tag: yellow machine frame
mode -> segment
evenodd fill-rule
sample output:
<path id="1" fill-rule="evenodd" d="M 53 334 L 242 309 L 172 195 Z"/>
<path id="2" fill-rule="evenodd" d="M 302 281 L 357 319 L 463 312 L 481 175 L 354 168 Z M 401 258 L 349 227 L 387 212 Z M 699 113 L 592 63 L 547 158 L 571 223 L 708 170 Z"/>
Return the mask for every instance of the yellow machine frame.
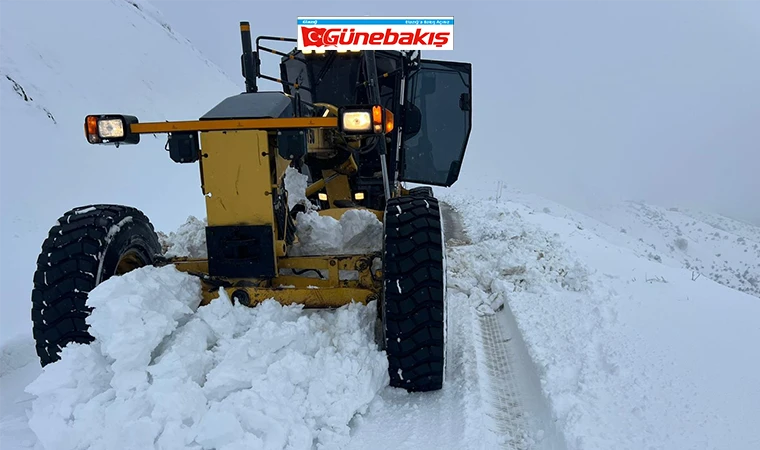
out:
<path id="1" fill-rule="evenodd" d="M 273 146 L 278 129 L 310 129 L 320 140 L 326 129 L 337 128 L 337 117 L 317 118 L 239 119 L 144 123 L 130 124 L 130 132 L 134 134 L 149 134 L 183 132 L 199 132 L 201 147 L 200 167 L 203 193 L 206 200 L 208 226 L 268 225 L 272 227 L 274 238 L 275 271 L 279 275 L 270 279 L 232 278 L 210 277 L 208 259 L 173 258 L 165 260 L 163 264 L 174 264 L 178 270 L 199 276 L 203 284 L 203 305 L 217 297 L 221 288 L 232 299 L 248 306 L 254 306 L 271 297 L 283 304 L 302 304 L 308 307 L 337 307 L 353 302 L 365 303 L 379 297 L 382 286 L 382 274 L 377 264 L 381 254 L 359 255 L 289 256 L 284 236 L 278 234 L 272 203 L 274 195 L 278 195 L 289 161 L 281 157 Z M 334 200 L 352 198 L 347 175 L 356 170 L 356 162 L 350 157 L 339 172 L 323 171 L 324 178 L 307 187 L 306 195 L 310 195 L 325 189 L 330 199 L 330 208 L 322 210 L 319 214 L 339 218 L 348 208 L 335 208 Z M 292 274 L 309 269 L 323 276 L 316 278 Z M 370 210 L 382 221 L 384 212 L 375 210 Z M 348 271 L 352 276 L 341 276 Z"/>

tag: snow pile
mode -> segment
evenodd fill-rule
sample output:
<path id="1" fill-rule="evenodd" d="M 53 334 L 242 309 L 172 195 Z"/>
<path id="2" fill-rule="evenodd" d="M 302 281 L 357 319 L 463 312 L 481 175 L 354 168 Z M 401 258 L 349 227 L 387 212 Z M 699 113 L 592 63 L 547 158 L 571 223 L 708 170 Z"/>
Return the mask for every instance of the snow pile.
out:
<path id="1" fill-rule="evenodd" d="M 348 440 L 348 423 L 356 413 L 364 411 L 377 392 L 387 384 L 387 362 L 383 352 L 378 351 L 373 336 L 376 305 L 351 304 L 336 311 L 308 312 L 297 306 L 284 307 L 270 299 L 255 309 L 232 304 L 225 295 L 196 311 L 200 297 L 199 279 L 179 272 L 172 265 L 160 268 L 146 267 L 106 281 L 90 293 L 89 303 L 96 308 L 88 320 L 96 340 L 92 345 L 70 345 L 63 350 L 62 359 L 50 366 L 26 389 L 34 398 L 29 424 L 44 448 L 60 450 L 93 448 L 156 449 L 186 448 L 222 450 L 244 448 L 288 449 L 341 448 Z"/>
<path id="2" fill-rule="evenodd" d="M 760 361 L 749 356 L 760 337 L 756 319 L 760 314 L 758 299 L 702 277 L 693 281 L 692 271 L 659 263 L 639 254 L 638 249 L 613 244 L 593 229 L 604 229 L 604 225 L 578 214 L 570 219 L 539 211 L 519 203 L 500 201 L 472 202 L 471 196 L 446 195 L 446 199 L 460 210 L 474 244 L 450 249 L 451 287 L 467 294 L 474 307 L 484 311 L 504 306 L 504 313 L 512 316 L 534 366 L 534 372 L 557 427 L 564 435 L 568 449 L 628 449 L 713 448 L 752 449 L 760 439 L 760 432 L 754 425 L 760 417 L 760 391 L 750 374 L 760 372 Z"/>
<path id="3" fill-rule="evenodd" d="M 206 229 L 207 223 L 206 219 L 202 220 L 190 215 L 185 223 L 180 226 L 176 232 L 171 232 L 167 235 L 159 231 L 158 236 L 165 256 L 170 258 L 177 257 L 207 258 L 206 235 Z"/>
<path id="4" fill-rule="evenodd" d="M 342 214 L 339 220 L 326 215 L 321 215 L 316 212 L 317 206 L 305 197 L 305 193 L 308 183 L 308 177 L 292 167 L 287 167 L 285 175 L 285 186 L 288 193 L 288 204 L 289 210 L 300 204 L 305 206 L 307 212 L 299 212 L 296 217 L 296 232 L 297 242 L 291 247 L 290 254 L 294 256 L 300 256 L 330 254 L 362 254 L 381 251 L 383 227 L 382 223 L 373 212 L 363 209 L 349 210 Z"/>
<path id="5" fill-rule="evenodd" d="M 363 254 L 381 251 L 382 245 L 383 225 L 374 213 L 368 210 L 354 209 L 346 211 L 338 220 L 328 216 L 322 216 L 315 212 L 299 213 L 296 218 L 297 229 L 296 234 L 298 241 L 293 245 L 291 254 L 298 256 L 328 254 Z"/>

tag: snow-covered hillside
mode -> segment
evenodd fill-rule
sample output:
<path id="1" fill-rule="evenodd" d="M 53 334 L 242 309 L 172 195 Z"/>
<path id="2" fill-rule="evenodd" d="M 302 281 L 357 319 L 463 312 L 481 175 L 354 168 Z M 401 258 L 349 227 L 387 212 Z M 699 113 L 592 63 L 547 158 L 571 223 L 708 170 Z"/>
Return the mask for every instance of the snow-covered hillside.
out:
<path id="1" fill-rule="evenodd" d="M 594 217 L 630 236 L 630 240 L 637 240 L 648 247 L 647 254 L 656 261 L 664 261 L 671 265 L 679 265 L 694 271 L 694 276 L 705 276 L 724 285 L 760 298 L 760 228 L 736 220 L 713 214 L 678 208 L 663 208 L 636 202 L 629 202 L 624 204 L 595 211 Z"/>
<path id="2" fill-rule="evenodd" d="M 165 138 L 146 136 L 139 146 L 117 148 L 88 145 L 84 139 L 83 124 L 85 115 L 93 113 L 122 113 L 135 115 L 143 121 L 196 119 L 225 97 L 242 91 L 242 83 L 235 83 L 195 50 L 186 39 L 176 34 L 148 2 L 141 0 L 113 0 L 78 2 L 3 1 L 1 6 L 0 65 L 0 206 L 0 343 L 19 333 L 31 333 L 30 298 L 35 261 L 50 227 L 62 213 L 73 207 L 93 202 L 130 204 L 144 210 L 159 229 L 174 229 L 191 214 L 200 215 L 204 212 L 197 166 L 173 164 L 164 150 Z"/>
<path id="3" fill-rule="evenodd" d="M 526 205 L 536 211 L 575 223 L 579 230 L 585 229 L 597 234 L 613 244 L 630 249 L 638 256 L 672 267 L 688 269 L 692 278 L 705 277 L 722 284 L 760 298 L 760 227 L 721 215 L 687 208 L 665 207 L 633 201 L 613 203 L 589 204 L 579 209 L 573 209 L 541 197 L 506 186 L 496 190 L 484 183 L 482 187 L 474 190 L 475 195 L 486 197 L 500 203 L 511 201 Z"/>

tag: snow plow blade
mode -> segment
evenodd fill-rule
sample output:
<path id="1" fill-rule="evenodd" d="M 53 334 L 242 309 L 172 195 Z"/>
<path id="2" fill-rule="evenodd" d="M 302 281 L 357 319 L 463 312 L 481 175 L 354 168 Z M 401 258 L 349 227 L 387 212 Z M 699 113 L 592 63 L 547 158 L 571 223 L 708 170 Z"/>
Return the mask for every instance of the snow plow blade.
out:
<path id="1" fill-rule="evenodd" d="M 266 300 L 272 298 L 284 305 L 302 304 L 310 308 L 335 308 L 354 302 L 365 304 L 379 298 L 382 285 L 382 274 L 379 266 L 381 254 L 364 255 L 283 257 L 279 259 L 280 276 L 269 279 L 239 279 L 209 276 L 207 259 L 176 258 L 159 261 L 156 265 L 174 264 L 178 270 L 197 276 L 202 280 L 203 306 L 219 297 L 219 289 L 224 289 L 229 297 L 234 302 L 253 307 Z"/>

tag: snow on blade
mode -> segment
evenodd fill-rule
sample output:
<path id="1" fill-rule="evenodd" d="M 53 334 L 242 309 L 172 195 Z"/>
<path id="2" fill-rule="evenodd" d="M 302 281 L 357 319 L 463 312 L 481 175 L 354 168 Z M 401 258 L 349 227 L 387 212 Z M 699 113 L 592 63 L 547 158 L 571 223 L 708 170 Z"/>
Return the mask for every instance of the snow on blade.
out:
<path id="1" fill-rule="evenodd" d="M 89 301 L 95 308 L 89 320 L 96 341 L 89 345 L 68 345 L 62 352 L 62 360 L 50 365 L 26 389 L 34 397 L 29 424 L 44 448 L 60 450 L 93 448 L 146 449 L 188 448 L 193 449 L 287 449 L 340 448 L 349 439 L 348 423 L 355 414 L 364 410 L 380 389 L 387 385 L 387 362 L 383 352 L 378 351 L 372 335 L 376 306 L 351 304 L 334 311 L 306 311 L 295 305 L 284 307 L 270 299 L 254 309 L 232 304 L 224 293 L 209 305 L 198 308 L 200 296 L 200 280 L 168 266 L 160 268 L 146 267 L 106 281 L 91 292 Z"/>
<path id="2" fill-rule="evenodd" d="M 332 254 L 338 255 L 380 252 L 382 245 L 382 224 L 374 213 L 367 210 L 349 210 L 344 213 L 339 220 L 311 211 L 297 214 L 296 235 L 299 241 L 290 248 L 289 255 L 296 256 Z M 187 221 L 177 231 L 166 234 L 158 233 L 166 257 L 182 257 L 203 258 L 207 257 L 205 233 L 206 222 L 190 216 Z"/>
<path id="3" fill-rule="evenodd" d="M 207 258 L 206 235 L 206 219 L 200 220 L 194 216 L 190 216 L 185 223 L 180 226 L 176 232 L 172 232 L 167 235 L 163 233 L 158 233 L 159 238 L 161 245 L 164 250 L 164 256 L 169 257 L 180 257 L 203 258 Z"/>
<path id="4" fill-rule="evenodd" d="M 297 226 L 296 235 L 299 241 L 293 245 L 291 254 L 298 256 L 329 254 L 363 254 L 381 251 L 383 226 L 375 214 L 367 210 L 355 209 L 346 211 L 339 220 L 326 216 L 320 216 L 317 212 L 299 213 L 296 219 Z"/>

